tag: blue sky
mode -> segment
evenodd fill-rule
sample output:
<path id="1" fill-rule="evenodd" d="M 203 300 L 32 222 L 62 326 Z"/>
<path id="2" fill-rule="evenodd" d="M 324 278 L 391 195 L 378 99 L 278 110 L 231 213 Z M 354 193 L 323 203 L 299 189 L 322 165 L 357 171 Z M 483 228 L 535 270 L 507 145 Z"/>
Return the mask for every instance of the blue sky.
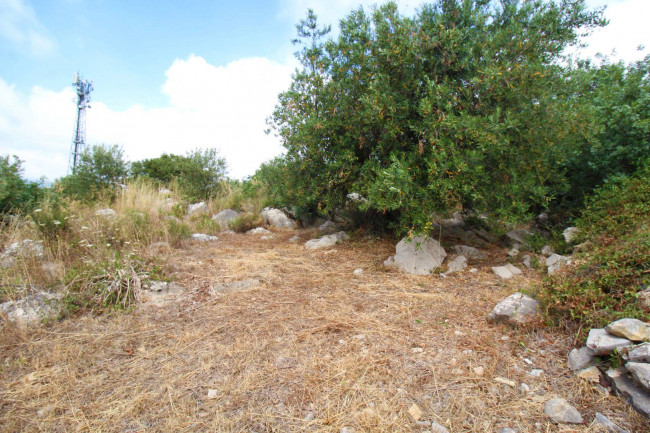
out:
<path id="1" fill-rule="evenodd" d="M 26 177 L 33 179 L 44 176 L 51 180 L 66 174 L 75 114 L 72 80 L 75 71 L 94 82 L 93 103 L 88 111 L 87 144 L 120 144 L 130 160 L 154 157 L 164 152 L 182 154 L 194 148 L 216 147 L 229 163 L 231 176 L 239 178 L 252 174 L 260 163 L 281 153 L 282 149 L 276 137 L 264 135 L 264 120 L 272 111 L 278 93 L 287 88 L 295 64 L 291 41 L 295 34 L 295 24 L 311 6 L 323 23 L 333 24 L 362 2 L 366 6 L 376 2 L 365 0 L 172 1 L 168 0 L 0 0 L 0 154 L 16 154 L 23 160 Z M 609 27 L 592 36 L 586 56 L 617 49 L 618 57 L 628 61 L 643 57 L 635 46 L 650 41 L 650 28 L 644 21 L 650 14 L 650 0 L 587 0 L 590 6 L 608 5 Z M 421 2 L 410 0 L 399 0 L 401 10 L 409 15 Z"/>

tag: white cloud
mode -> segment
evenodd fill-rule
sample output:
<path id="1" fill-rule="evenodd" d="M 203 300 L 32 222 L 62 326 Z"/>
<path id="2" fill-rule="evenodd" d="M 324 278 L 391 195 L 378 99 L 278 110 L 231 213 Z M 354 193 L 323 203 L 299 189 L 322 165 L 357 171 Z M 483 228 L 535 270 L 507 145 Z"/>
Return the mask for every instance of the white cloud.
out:
<path id="1" fill-rule="evenodd" d="M 599 53 L 610 56 L 614 50 L 613 60 L 621 60 L 628 62 L 641 59 L 650 52 L 650 27 L 647 22 L 650 15 L 650 0 L 588 0 L 587 5 L 591 8 L 601 7 L 606 5 L 605 16 L 610 22 L 608 26 L 597 30 L 583 41 L 589 45 L 581 51 L 581 57 L 585 58 L 592 57 Z M 641 51 L 636 50 L 639 45 L 645 45 L 645 49 Z"/>
<path id="2" fill-rule="evenodd" d="M 56 42 L 49 32 L 42 25 L 37 18 L 33 8 L 22 0 L 2 0 L 0 3 L 0 39 L 3 39 L 11 45 L 16 51 L 27 51 L 30 55 L 41 56 L 46 55 L 51 53 L 55 50 Z"/>
<path id="3" fill-rule="evenodd" d="M 102 143 L 122 145 L 128 158 L 132 161 L 159 156 L 163 153 L 184 154 L 191 149 L 215 147 L 228 162 L 231 176 L 238 178 L 252 174 L 261 163 L 281 153 L 282 148 L 277 138 L 264 134 L 265 120 L 272 112 L 279 93 L 287 88 L 290 82 L 291 68 L 263 58 L 246 58 L 218 67 L 210 64 L 200 57 L 192 56 L 185 60 L 176 60 L 166 73 L 167 79 L 162 90 L 170 99 L 170 105 L 160 108 L 147 108 L 135 105 L 124 111 L 114 111 L 99 101 L 93 101 L 87 112 L 87 141 L 89 145 Z M 24 96 L 0 79 L 0 154 L 16 154 L 25 161 L 26 176 L 33 179 L 44 175 L 51 179 L 65 175 L 75 119 L 74 91 L 71 87 L 55 93 L 35 86 L 29 95 Z"/>

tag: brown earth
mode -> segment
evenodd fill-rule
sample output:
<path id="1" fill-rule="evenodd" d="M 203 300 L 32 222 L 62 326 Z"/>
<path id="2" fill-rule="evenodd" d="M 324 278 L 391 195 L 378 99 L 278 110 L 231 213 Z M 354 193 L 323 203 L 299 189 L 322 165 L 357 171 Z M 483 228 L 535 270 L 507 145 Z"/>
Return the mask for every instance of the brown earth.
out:
<path id="1" fill-rule="evenodd" d="M 33 330 L 5 324 L 0 331 L 0 430 L 6 432 L 195 432 L 339 432 L 346 426 L 357 432 L 425 432 L 429 428 L 413 422 L 408 410 L 415 405 L 422 412 L 419 421 L 436 421 L 453 432 L 496 432 L 504 426 L 524 432 L 587 432 L 597 410 L 631 432 L 650 431 L 646 421 L 618 399 L 573 376 L 566 366 L 567 353 L 574 345 L 573 337 L 548 330 L 543 324 L 517 328 L 486 323 L 486 315 L 500 299 L 539 280 L 538 271 L 529 271 L 505 283 L 492 274 L 490 266 L 505 263 L 506 252 L 496 247 L 476 273 L 464 272 L 444 278 L 437 276 L 409 276 L 385 269 L 381 262 L 395 251 L 392 240 L 353 240 L 324 251 L 306 251 L 302 245 L 313 233 L 301 231 L 302 242 L 294 245 L 287 240 L 296 233 L 277 231 L 272 241 L 241 234 L 222 235 L 216 243 L 189 242 L 159 257 L 172 277 L 187 289 L 176 301 L 158 308 L 144 302 L 132 312 L 74 318 Z M 580 411 L 586 423 L 576 426 L 552 424 L 543 413 L 544 402 L 553 397 L 564 397 Z M 261 283 L 258 287 L 226 294 L 211 294 L 210 286 L 256 277 Z M 544 371 L 538 379 L 527 374 L 535 367 Z M 514 387 L 495 380 L 499 377 L 514 382 Z M 520 392 L 522 382 L 530 387 L 531 393 Z M 363 275 L 352 275 L 358 267 L 364 270 Z"/>

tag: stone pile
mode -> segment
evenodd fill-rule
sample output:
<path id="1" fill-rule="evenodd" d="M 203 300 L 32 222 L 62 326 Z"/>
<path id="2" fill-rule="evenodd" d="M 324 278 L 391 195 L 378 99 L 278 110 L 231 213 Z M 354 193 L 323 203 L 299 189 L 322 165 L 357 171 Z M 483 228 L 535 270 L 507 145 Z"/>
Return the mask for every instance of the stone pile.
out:
<path id="1" fill-rule="evenodd" d="M 613 390 L 629 403 L 640 413 L 650 418 L 650 324 L 637 319 L 625 318 L 616 321 L 601 329 L 590 329 L 585 348 L 574 349 L 569 353 L 568 366 L 579 376 L 598 383 L 601 377 L 601 371 L 595 366 L 599 363 L 597 357 L 608 357 L 614 353 L 619 353 L 625 362 L 617 368 L 609 368 L 605 371 L 605 375 Z"/>

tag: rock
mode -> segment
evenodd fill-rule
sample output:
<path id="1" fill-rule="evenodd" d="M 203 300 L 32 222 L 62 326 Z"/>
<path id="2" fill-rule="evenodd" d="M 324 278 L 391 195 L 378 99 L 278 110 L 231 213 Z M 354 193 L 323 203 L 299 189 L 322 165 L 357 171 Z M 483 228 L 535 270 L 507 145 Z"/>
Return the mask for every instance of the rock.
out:
<path id="1" fill-rule="evenodd" d="M 338 229 L 338 225 L 333 222 L 329 220 L 328 220 L 319 226 L 319 230 L 322 232 L 329 233 L 336 232 Z"/>
<path id="2" fill-rule="evenodd" d="M 97 216 L 109 219 L 117 216 L 117 212 L 112 209 L 108 208 L 104 209 L 100 209 L 95 212 L 95 216 Z"/>
<path id="3" fill-rule="evenodd" d="M 650 391 L 650 364 L 646 363 L 632 362 L 626 362 L 625 366 L 635 380 L 639 384 L 648 391 Z"/>
<path id="4" fill-rule="evenodd" d="M 235 211 L 231 209 L 225 209 L 216 214 L 212 216 L 212 220 L 218 223 L 221 229 L 224 230 L 229 228 L 231 222 L 239 217 L 239 212 Z"/>
<path id="5" fill-rule="evenodd" d="M 546 245 L 542 248 L 541 253 L 541 254 L 548 257 L 549 256 L 553 254 L 554 254 L 554 252 L 552 248 L 548 245 Z"/>
<path id="6" fill-rule="evenodd" d="M 448 269 L 447 274 L 449 273 L 456 272 L 460 271 L 467 267 L 467 261 L 466 257 L 461 255 L 462 256 L 457 256 L 455 259 L 448 263 Z"/>
<path id="7" fill-rule="evenodd" d="M 360 203 L 364 203 L 368 202 L 368 200 L 359 194 L 355 192 L 351 193 L 350 192 L 347 196 L 347 199 L 352 202 Z"/>
<path id="8" fill-rule="evenodd" d="M 363 269 L 359 268 L 357 270 L 356 268 L 353 272 L 354 275 L 362 275 L 364 273 Z"/>
<path id="9" fill-rule="evenodd" d="M 478 269 L 476 268 L 472 268 L 468 271 L 471 273 L 477 273 L 478 271 Z"/>
<path id="10" fill-rule="evenodd" d="M 508 251 L 508 256 L 512 258 L 513 258 L 517 257 L 520 253 L 519 249 L 516 247 L 514 247 Z"/>
<path id="11" fill-rule="evenodd" d="M 438 241 L 428 237 L 426 238 L 419 236 L 411 240 L 404 238 L 396 245 L 396 254 L 385 261 L 384 264 L 388 266 L 395 266 L 401 271 L 409 274 L 422 275 L 427 275 L 440 266 L 447 254 Z"/>
<path id="12" fill-rule="evenodd" d="M 500 239 L 485 230 L 481 228 L 477 229 L 474 229 L 473 232 L 481 239 L 488 243 L 495 244 L 499 243 Z"/>
<path id="13" fill-rule="evenodd" d="M 591 425 L 597 431 L 603 431 L 609 433 L 630 433 L 629 431 L 621 428 L 599 412 L 595 412 L 595 418 Z"/>
<path id="14" fill-rule="evenodd" d="M 0 304 L 0 312 L 6 316 L 8 320 L 27 325 L 35 324 L 44 319 L 53 318 L 60 312 L 61 308 L 60 301 L 61 295 L 51 293 L 43 291 L 37 291 L 17 301 L 10 301 Z"/>
<path id="15" fill-rule="evenodd" d="M 455 212 L 452 216 L 452 218 L 440 220 L 440 226 L 441 226 L 448 229 L 453 228 L 463 227 L 465 226 L 465 222 L 463 217 L 461 213 L 457 212 Z"/>
<path id="16" fill-rule="evenodd" d="M 516 387 L 516 383 L 514 381 L 504 378 L 500 377 L 496 377 L 495 376 L 494 381 L 511 387 L 514 388 Z"/>
<path id="17" fill-rule="evenodd" d="M 252 229 L 245 233 L 248 235 L 268 235 L 272 234 L 272 232 L 262 227 L 259 227 Z"/>
<path id="18" fill-rule="evenodd" d="M 583 422 L 582 416 L 580 414 L 576 409 L 565 400 L 561 398 L 554 398 L 546 401 L 544 408 L 544 413 L 553 421 L 557 423 L 566 423 L 579 424 Z"/>
<path id="19" fill-rule="evenodd" d="M 599 369 L 595 365 L 578 371 L 576 374 L 581 379 L 594 383 L 599 383 L 601 377 Z"/>
<path id="20" fill-rule="evenodd" d="M 532 267 L 532 257 L 529 255 L 527 254 L 522 256 L 522 263 L 527 269 L 531 269 Z"/>
<path id="21" fill-rule="evenodd" d="M 351 427 L 342 427 L 340 431 L 340 433 L 355 433 L 355 429 Z"/>
<path id="22" fill-rule="evenodd" d="M 543 370 L 539 369 L 534 369 L 527 373 L 527 374 L 532 377 L 537 378 L 542 377 L 540 376 L 544 373 Z"/>
<path id="23" fill-rule="evenodd" d="M 272 235 L 264 235 L 266 236 L 262 236 L 261 235 L 260 240 L 269 240 L 274 238 L 274 236 Z"/>
<path id="24" fill-rule="evenodd" d="M 432 422 L 431 428 L 431 432 L 434 433 L 449 433 L 448 429 L 436 422 Z"/>
<path id="25" fill-rule="evenodd" d="M 478 367 L 473 368 L 473 372 L 478 376 L 483 376 L 485 371 L 484 367 L 480 366 Z"/>
<path id="26" fill-rule="evenodd" d="M 504 428 L 502 428 L 497 432 L 500 433 L 519 433 L 519 430 L 517 429 L 512 429 L 508 427 Z"/>
<path id="27" fill-rule="evenodd" d="M 289 242 L 293 243 L 297 243 L 301 241 L 300 236 L 296 235 L 292 237 L 289 240 Z"/>
<path id="28" fill-rule="evenodd" d="M 579 349 L 573 349 L 569 354 L 568 358 L 568 362 L 569 368 L 573 371 L 581 370 L 592 365 L 596 362 L 594 350 L 588 347 L 583 347 Z"/>
<path id="29" fill-rule="evenodd" d="M 34 258 L 39 259 L 44 257 L 44 251 L 43 242 L 39 240 L 24 239 L 24 240 L 13 243 L 6 247 L 4 251 L 0 255 L 0 267 L 7 268 L 14 266 L 16 258 Z"/>
<path id="30" fill-rule="evenodd" d="M 523 230 L 516 229 L 518 230 L 511 230 L 505 235 L 504 242 L 507 246 L 512 247 L 520 248 L 525 246 L 528 244 L 525 240 L 526 237 L 529 236 L 529 233 Z"/>
<path id="31" fill-rule="evenodd" d="M 195 234 L 191 234 L 191 239 L 196 240 L 202 242 L 212 241 L 216 241 L 218 240 L 218 236 L 209 235 L 201 233 L 193 233 Z"/>
<path id="32" fill-rule="evenodd" d="M 249 279 L 237 281 L 228 283 L 218 284 L 211 287 L 211 291 L 214 293 L 221 293 L 221 294 L 250 289 L 256 287 L 260 285 L 260 281 L 258 279 L 254 279 Z"/>
<path id="33" fill-rule="evenodd" d="M 496 267 L 491 267 L 494 273 L 501 278 L 505 279 L 509 279 L 516 275 L 523 273 L 520 269 L 515 266 L 511 264 L 505 264 L 507 265 Z"/>
<path id="34" fill-rule="evenodd" d="M 501 301 L 495 306 L 493 310 L 488 316 L 488 321 L 493 322 L 504 322 L 525 323 L 535 318 L 538 311 L 539 305 L 538 301 L 524 294 L 517 292 Z"/>
<path id="35" fill-rule="evenodd" d="M 159 194 L 163 195 L 167 195 L 171 194 L 171 191 L 169 189 L 165 188 L 162 188 L 158 190 Z"/>
<path id="36" fill-rule="evenodd" d="M 650 394 L 638 385 L 626 375 L 624 370 L 620 367 L 617 369 L 610 369 L 605 373 L 615 391 L 625 400 L 629 403 L 640 413 L 646 417 L 650 417 Z"/>
<path id="37" fill-rule="evenodd" d="M 569 258 L 567 257 L 556 254 L 552 254 L 546 259 L 546 263 L 548 270 L 548 275 L 554 274 L 561 266 L 569 261 Z"/>
<path id="38" fill-rule="evenodd" d="M 347 233 L 343 231 L 339 231 L 339 232 L 333 234 L 333 236 L 335 236 L 338 242 L 341 242 L 346 241 L 350 239 L 350 237 Z"/>
<path id="39" fill-rule="evenodd" d="M 408 413 L 414 421 L 418 421 L 420 420 L 422 416 L 422 412 L 418 406 L 414 403 L 409 407 L 408 412 Z"/>
<path id="40" fill-rule="evenodd" d="M 305 243 L 305 248 L 310 249 L 319 249 L 328 248 L 334 246 L 340 240 L 334 235 L 326 235 L 319 238 L 310 240 Z"/>
<path id="41" fill-rule="evenodd" d="M 609 355 L 616 349 L 627 347 L 631 345 L 630 341 L 626 339 L 610 335 L 605 329 L 599 328 L 594 328 L 589 331 L 586 346 L 594 350 L 595 355 Z"/>
<path id="42" fill-rule="evenodd" d="M 650 343 L 645 343 L 636 346 L 628 350 L 623 354 L 623 358 L 628 361 L 637 362 L 641 362 L 650 363 Z"/>
<path id="43" fill-rule="evenodd" d="M 191 204 L 187 206 L 186 218 L 187 217 L 189 217 L 201 214 L 209 214 L 210 212 L 209 208 L 208 207 L 205 202 L 202 201 L 202 202 Z"/>
<path id="44" fill-rule="evenodd" d="M 627 318 L 623 318 L 610 324 L 605 328 L 608 333 L 619 337 L 626 338 L 629 340 L 636 342 L 646 341 L 650 341 L 650 325 L 637 319 Z"/>
<path id="45" fill-rule="evenodd" d="M 646 289 L 640 292 L 639 291 L 638 301 L 641 306 L 647 309 L 650 309 L 650 289 L 646 287 Z"/>
<path id="46" fill-rule="evenodd" d="M 456 245 L 451 248 L 452 252 L 458 255 L 464 256 L 470 261 L 481 261 L 487 259 L 487 254 L 481 251 L 476 248 L 471 246 L 461 245 Z"/>
<path id="47" fill-rule="evenodd" d="M 579 233 L 580 232 L 578 228 L 574 227 L 567 227 L 563 232 L 563 236 L 567 244 L 572 244 L 576 239 Z"/>
<path id="48" fill-rule="evenodd" d="M 287 229 L 291 229 L 296 227 L 296 223 L 292 220 L 282 211 L 278 209 L 270 208 L 264 208 L 261 213 L 264 223 L 275 227 Z"/>

